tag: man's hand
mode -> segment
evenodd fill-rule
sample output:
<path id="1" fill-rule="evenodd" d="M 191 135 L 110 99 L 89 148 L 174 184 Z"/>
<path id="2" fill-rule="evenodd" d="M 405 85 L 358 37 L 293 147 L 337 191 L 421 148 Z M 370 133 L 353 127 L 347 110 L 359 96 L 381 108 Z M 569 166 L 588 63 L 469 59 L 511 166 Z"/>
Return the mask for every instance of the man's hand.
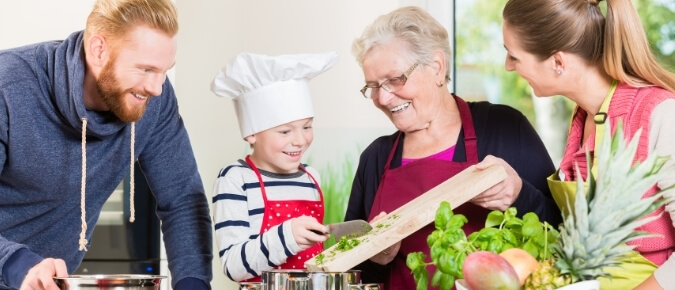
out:
<path id="1" fill-rule="evenodd" d="M 58 286 L 57 286 L 52 277 L 67 277 L 68 275 L 66 264 L 63 259 L 46 258 L 41 262 L 32 267 L 28 272 L 22 283 L 20 290 L 59 290 Z"/>

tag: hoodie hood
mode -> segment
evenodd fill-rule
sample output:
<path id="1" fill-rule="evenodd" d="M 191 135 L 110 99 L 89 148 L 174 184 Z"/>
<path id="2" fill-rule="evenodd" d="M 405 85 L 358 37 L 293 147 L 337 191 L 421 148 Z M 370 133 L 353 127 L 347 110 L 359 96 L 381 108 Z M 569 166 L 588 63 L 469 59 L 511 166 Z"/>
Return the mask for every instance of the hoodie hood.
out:
<path id="1" fill-rule="evenodd" d="M 42 49 L 53 51 L 53 54 L 39 54 L 53 58 L 53 60 L 45 59 L 47 70 L 47 78 L 42 85 L 52 92 L 53 102 L 66 124 L 72 127 L 75 134 L 82 131 L 82 118 L 88 118 L 87 135 L 102 138 L 116 133 L 123 129 L 128 124 L 120 120 L 110 112 L 101 112 L 89 110 L 85 107 L 83 99 L 83 84 L 86 68 L 85 52 L 83 48 L 84 32 L 80 31 L 72 34 L 66 39 L 61 42 L 44 43 Z M 56 44 L 56 49 L 45 47 L 51 44 Z"/>
<path id="2" fill-rule="evenodd" d="M 52 101 L 63 119 L 73 130 L 81 132 L 82 151 L 81 199 L 80 203 L 81 209 L 81 230 L 79 242 L 79 251 L 85 250 L 88 243 L 86 236 L 87 227 L 86 216 L 86 184 L 87 178 L 86 145 L 88 136 L 93 136 L 102 139 L 123 130 L 127 123 L 121 121 L 110 112 L 100 112 L 87 109 L 84 104 L 83 95 L 83 83 L 86 72 L 86 60 L 83 45 L 83 31 L 72 33 L 67 39 L 58 44 L 53 54 L 46 54 L 48 62 L 47 71 L 48 87 L 53 97 Z M 133 177 L 135 156 L 134 151 L 134 123 L 131 123 L 130 173 Z M 130 222 L 134 222 L 134 183 L 132 178 L 130 184 L 130 207 L 131 215 Z M 49 61 L 49 56 L 54 57 L 53 61 Z"/>

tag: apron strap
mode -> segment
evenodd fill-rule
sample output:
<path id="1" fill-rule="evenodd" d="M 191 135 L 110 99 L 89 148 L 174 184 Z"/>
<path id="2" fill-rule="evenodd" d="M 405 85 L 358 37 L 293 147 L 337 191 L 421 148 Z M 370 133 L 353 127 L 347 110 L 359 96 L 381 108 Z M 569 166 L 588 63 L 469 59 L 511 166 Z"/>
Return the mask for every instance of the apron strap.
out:
<path id="1" fill-rule="evenodd" d="M 316 186 L 316 188 L 319 194 L 321 204 L 324 204 L 324 197 L 322 193 L 322 191 L 319 184 L 310 172 L 307 171 L 304 166 L 300 165 L 299 168 L 301 170 L 306 173 L 311 180 Z"/>
<path id="2" fill-rule="evenodd" d="M 597 176 L 598 149 L 601 143 L 604 136 L 605 126 L 608 116 L 607 112 L 613 96 L 618 84 L 618 80 L 613 80 L 610 86 L 610 88 L 604 100 L 598 113 L 594 117 L 595 129 L 595 133 L 593 157 L 593 162 L 590 169 L 593 175 L 593 176 Z"/>
<path id="3" fill-rule="evenodd" d="M 264 184 L 261 174 L 258 169 L 255 165 L 250 158 L 250 154 L 245 157 L 245 160 L 247 163 L 255 173 L 258 179 L 264 203 L 266 204 L 268 201 Z M 304 167 L 300 164 L 299 169 L 307 174 L 311 180 L 316 186 L 317 191 L 318 191 L 321 203 L 323 204 L 324 198 L 320 186 L 316 180 Z"/>
<path id="4" fill-rule="evenodd" d="M 391 149 L 387 160 L 385 164 L 384 169 L 385 173 L 382 174 L 384 175 L 388 169 L 390 169 L 390 166 L 396 151 L 398 147 L 398 145 L 402 135 L 403 135 L 403 132 L 399 131 L 394 142 L 393 148 Z"/>
<path id="5" fill-rule="evenodd" d="M 478 163 L 477 140 L 471 112 L 467 103 L 461 98 L 453 94 L 453 96 L 457 104 L 459 110 L 460 116 L 462 122 L 462 126 L 464 133 L 464 142 L 467 162 L 474 164 Z"/>
<path id="6" fill-rule="evenodd" d="M 471 112 L 467 103 L 461 98 L 453 94 L 452 95 L 456 102 L 460 116 L 463 132 L 464 130 L 464 144 L 467 162 L 474 164 L 478 163 L 477 140 Z M 403 132 L 399 131 L 394 142 L 394 146 L 390 152 L 384 167 L 385 171 L 389 169 L 394 156 L 399 144 Z"/>
<path id="7" fill-rule="evenodd" d="M 253 170 L 257 177 L 259 182 L 264 203 L 267 204 L 268 200 L 266 195 L 266 191 L 264 185 L 264 181 L 263 183 L 262 177 L 258 169 L 255 165 L 250 158 L 250 154 L 245 157 L 245 160 L 251 169 Z"/>

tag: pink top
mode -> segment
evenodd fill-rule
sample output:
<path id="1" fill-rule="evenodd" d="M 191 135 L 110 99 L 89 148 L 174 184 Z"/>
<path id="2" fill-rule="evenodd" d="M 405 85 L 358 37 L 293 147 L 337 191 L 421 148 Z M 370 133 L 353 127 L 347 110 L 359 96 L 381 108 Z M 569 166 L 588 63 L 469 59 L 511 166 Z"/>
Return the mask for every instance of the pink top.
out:
<path id="1" fill-rule="evenodd" d="M 438 153 L 429 156 L 424 158 L 429 158 L 447 161 L 452 161 L 453 159 L 454 154 L 455 150 L 455 144 L 447 149 Z M 423 159 L 423 158 L 402 158 L 401 166 L 411 163 L 418 160 Z"/>

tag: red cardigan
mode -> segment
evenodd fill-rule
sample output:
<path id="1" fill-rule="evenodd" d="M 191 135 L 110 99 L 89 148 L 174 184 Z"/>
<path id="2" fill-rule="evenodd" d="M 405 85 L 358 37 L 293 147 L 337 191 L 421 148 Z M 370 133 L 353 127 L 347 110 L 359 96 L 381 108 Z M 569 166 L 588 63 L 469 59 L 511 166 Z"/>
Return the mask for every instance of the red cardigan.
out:
<path id="1" fill-rule="evenodd" d="M 627 140 L 633 137 L 639 128 L 642 128 L 636 156 L 636 160 L 643 161 L 649 153 L 650 120 L 652 111 L 663 101 L 667 99 L 675 99 L 675 94 L 658 87 L 650 87 L 636 88 L 620 82 L 615 92 L 608 109 L 608 117 L 612 128 L 616 128 L 618 120 L 623 119 L 624 133 Z M 642 238 L 628 243 L 635 246 L 638 252 L 658 266 L 662 265 L 675 250 L 675 231 L 669 214 L 664 214 L 663 206 L 649 216 L 662 215 L 657 219 L 644 225 L 636 230 L 650 232 L 661 236 Z M 585 144 L 579 148 L 583 134 L 583 127 L 587 113 L 579 108 L 577 108 L 570 127 L 567 143 L 561 164 L 560 169 L 568 181 L 576 180 L 576 175 L 574 171 L 574 164 L 578 165 L 582 178 L 587 176 L 587 171 L 585 151 L 588 147 L 592 155 L 595 133 L 590 136 Z M 655 194 L 658 190 L 656 185 L 642 196 L 646 197 Z"/>

